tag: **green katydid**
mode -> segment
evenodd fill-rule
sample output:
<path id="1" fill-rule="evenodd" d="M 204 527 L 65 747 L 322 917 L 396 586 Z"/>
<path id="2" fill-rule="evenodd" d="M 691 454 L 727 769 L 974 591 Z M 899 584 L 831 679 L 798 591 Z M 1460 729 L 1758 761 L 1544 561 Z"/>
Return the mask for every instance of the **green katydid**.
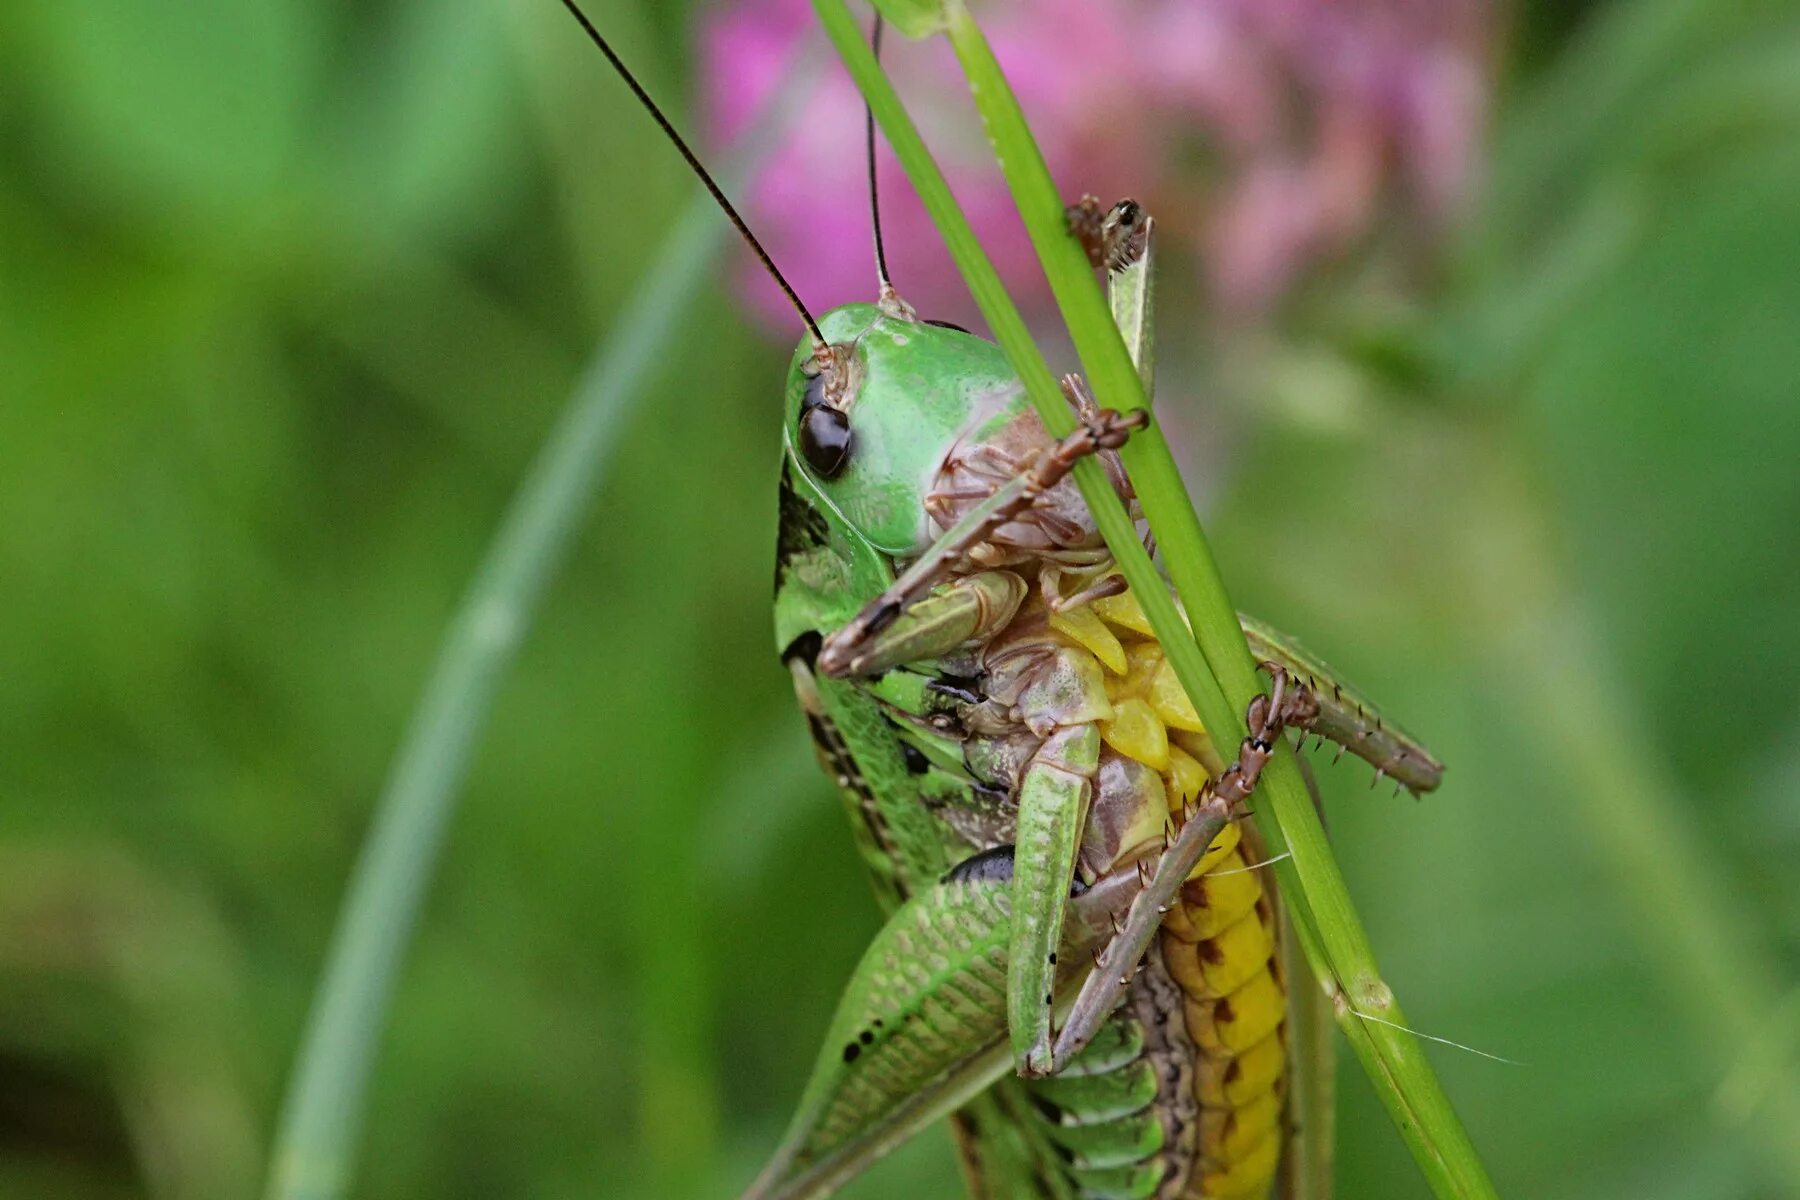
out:
<path id="1" fill-rule="evenodd" d="M 1025 1078 L 984 1103 L 1038 1128 L 1005 1134 L 1014 1162 L 1000 1168 L 986 1145 L 993 1116 L 959 1124 L 979 1194 L 1229 1196 L 1265 1193 L 1278 1165 L 1285 1056 L 1272 884 L 1249 871 L 1255 852 L 1229 818 L 1247 796 L 1272 739 L 1288 726 L 1325 732 L 1415 789 L 1435 786 L 1440 769 L 1425 751 L 1277 635 L 1249 624 L 1275 685 L 1248 717 L 1252 735 L 1228 766 L 1210 744 L 1062 472 L 1077 453 L 1100 453 L 1127 499 L 1130 487 L 1111 452 L 1130 424 L 1088 404 L 1077 380 L 1066 385 L 1084 423 L 1069 440 L 1050 442 L 998 349 L 972 335 L 928 324 L 888 293 L 879 304 L 839 308 L 820 319 L 826 345 L 802 342 L 789 379 L 776 632 L 824 760 L 842 787 L 862 849 L 895 915 L 852 981 L 788 1140 L 753 1196 L 821 1195 L 903 1135 L 998 1083 L 1010 1067 Z M 1117 308 L 1142 312 L 1149 280 L 1142 250 L 1111 271 Z"/>
<path id="2" fill-rule="evenodd" d="M 1426 751 L 1276 633 L 1245 622 L 1272 683 L 1246 714 L 1250 733 L 1229 762 L 1207 735 L 1067 473 L 1082 456 L 1097 456 L 1123 501 L 1133 496 L 1116 450 L 1142 421 L 1096 407 L 1076 376 L 1063 383 L 1080 424 L 1068 438 L 1051 439 L 1000 349 L 973 333 L 921 319 L 890 285 L 881 255 L 878 300 L 811 315 L 679 137 L 581 12 L 563 0 L 694 167 L 793 303 L 808 328 L 788 371 L 774 626 L 823 765 L 836 780 L 889 920 L 850 982 L 787 1139 L 747 1195 L 758 1198 L 824 1196 L 937 1116 L 953 1113 L 971 1192 L 984 1197 L 1266 1197 L 1283 1155 L 1288 1058 L 1278 902 L 1252 834 L 1235 823 L 1276 740 L 1290 727 L 1327 736 L 1416 791 L 1435 788 L 1442 770 Z M 1084 200 L 1070 222 L 1108 278 L 1115 316 L 1147 384 L 1151 376 L 1153 223 L 1129 200 L 1106 212 Z"/>

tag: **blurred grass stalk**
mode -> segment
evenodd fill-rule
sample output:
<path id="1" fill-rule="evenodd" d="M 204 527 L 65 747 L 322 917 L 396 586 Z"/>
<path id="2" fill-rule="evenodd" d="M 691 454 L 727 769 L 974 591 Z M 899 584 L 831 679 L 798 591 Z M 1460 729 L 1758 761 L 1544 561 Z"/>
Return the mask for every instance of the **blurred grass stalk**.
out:
<path id="1" fill-rule="evenodd" d="M 1736 1127 L 1784 1183 L 1783 1194 L 1800 1198 L 1800 1092 L 1794 1081 L 1793 1002 L 1782 998 L 1779 971 L 1757 944 L 1758 920 L 1742 907 L 1699 832 L 1689 832 L 1688 807 L 1658 766 L 1662 757 L 1627 720 L 1635 706 L 1621 705 L 1586 615 L 1570 605 L 1533 629 L 1534 647 L 1521 647 L 1505 660 L 1524 708 L 1568 775 L 1593 841 L 1630 910 L 1654 968 L 1667 982 L 1677 1007 L 1689 1020 L 1692 1038 L 1714 1072 L 1713 1116 L 1728 1128 Z"/>
<path id="2" fill-rule="evenodd" d="M 389 1001 L 473 753 L 501 683 L 546 592 L 567 556 L 620 439 L 657 372 L 679 360 L 672 351 L 725 243 L 728 226 L 710 198 L 701 192 L 681 215 L 646 270 L 643 284 L 584 372 L 567 406 L 528 469 L 444 637 L 435 664 L 396 755 L 351 879 L 297 1056 L 271 1154 L 267 1200 L 336 1200 L 348 1187 L 366 1104 L 367 1087 Z M 738 191 L 811 92 L 821 59 L 814 47 L 801 50 L 776 93 L 718 173 L 723 188 Z"/>
<path id="3" fill-rule="evenodd" d="M 1614 889 L 1655 974 L 1662 979 L 1715 1086 L 1711 1115 L 1759 1155 L 1786 1196 L 1800 1197 L 1800 1088 L 1793 1071 L 1800 1032 L 1800 997 L 1761 941 L 1764 924 L 1743 902 L 1705 836 L 1690 827 L 1693 804 L 1674 784 L 1675 771 L 1648 737 L 1637 702 L 1616 678 L 1599 627 L 1577 598 L 1578 592 L 1555 566 L 1553 519 L 1541 501 L 1546 490 L 1502 467 L 1504 480 L 1492 509 L 1502 523 L 1477 539 L 1491 554 L 1486 577 L 1497 581 L 1504 619 L 1494 628 L 1489 653 L 1536 745 L 1547 753 L 1547 774 L 1566 780 L 1577 818 L 1587 825 L 1589 851 L 1612 876 Z M 1533 461 L 1528 439 L 1514 439 L 1519 462 Z"/>
<path id="4" fill-rule="evenodd" d="M 1484 1167 L 1379 972 L 1293 758 L 1284 747 L 1265 773 L 1257 816 L 1272 853 L 1292 852 L 1277 868 L 1302 942 L 1337 1011 L 1340 1024 L 1432 1188 L 1441 1197 L 1493 1196 Z M 1189 638 L 1128 521 L 1121 522 L 1122 506 L 1091 470 L 1076 477 L 1124 574 L 1143 604 L 1180 679 L 1220 746 L 1235 744 L 1245 730 L 1239 715 L 1261 688 L 1235 613 L 1168 447 L 1154 423 L 1128 443 L 1123 455 L 1193 627 Z M 1003 173 L 1048 277 L 1089 381 L 1101 403 L 1120 409 L 1145 408 L 1144 390 L 1084 254 L 1067 231 L 1062 202 L 1003 72 L 974 20 L 957 0 L 877 0 L 877 8 L 902 32 L 915 37 L 945 31 L 960 60 Z M 1074 424 L 1066 402 L 1047 381 L 1050 374 L 926 148 L 841 0 L 814 0 L 814 7 L 930 213 L 1000 344 L 1011 358 L 1051 434 L 1060 435 Z"/>

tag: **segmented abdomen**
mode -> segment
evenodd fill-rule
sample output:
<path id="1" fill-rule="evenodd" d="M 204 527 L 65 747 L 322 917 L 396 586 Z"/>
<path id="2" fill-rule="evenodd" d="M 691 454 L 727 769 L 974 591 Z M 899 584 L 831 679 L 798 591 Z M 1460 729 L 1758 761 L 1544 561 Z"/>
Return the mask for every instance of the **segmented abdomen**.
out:
<path id="1" fill-rule="evenodd" d="M 1182 901 L 1166 917 L 1160 945 L 1165 967 L 1182 989 L 1184 1024 L 1197 1052 L 1193 1086 L 1201 1108 L 1198 1144 L 1185 1196 L 1210 1200 L 1265 1196 L 1281 1156 L 1287 1061 L 1284 1034 L 1286 999 L 1280 968 L 1276 901 L 1265 872 L 1253 869 L 1236 825 L 1228 825 L 1208 857 L 1217 859 L 1183 886 Z"/>
<path id="2" fill-rule="evenodd" d="M 1030 1085 L 1050 1139 L 1060 1150 L 1076 1190 L 1085 1197 L 1154 1197 L 1160 1200 L 1260 1200 L 1267 1195 L 1282 1156 L 1287 1071 L 1285 1032 L 1286 998 L 1278 949 L 1279 904 L 1252 828 L 1229 823 L 1197 865 L 1106 1034 L 1059 1076 Z M 1091 651 L 1102 668 L 1113 718 L 1100 724 L 1106 747 L 1159 773 L 1173 818 L 1222 765 L 1135 601 L 1127 594 L 1051 618 L 1050 625 L 1062 637 Z M 1095 808 L 1109 804 L 1104 771 Z"/>
<path id="3" fill-rule="evenodd" d="M 1087 1198 L 1154 1197 L 1164 1200 L 1260 1200 L 1267 1195 L 1282 1154 L 1287 1066 L 1284 1024 L 1286 1001 L 1277 949 L 1275 903 L 1236 826 L 1228 826 L 1190 880 L 1122 1005 L 1100 1038 L 1057 1076 L 1028 1084 L 1050 1141 L 1057 1147 L 1077 1194 Z"/>

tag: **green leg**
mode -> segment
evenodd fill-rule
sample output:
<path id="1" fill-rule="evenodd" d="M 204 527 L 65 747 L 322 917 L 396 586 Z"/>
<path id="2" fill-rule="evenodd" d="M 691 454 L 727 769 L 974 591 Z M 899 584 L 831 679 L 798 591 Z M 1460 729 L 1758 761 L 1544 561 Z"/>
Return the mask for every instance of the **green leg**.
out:
<path id="1" fill-rule="evenodd" d="M 829 1194 L 933 1121 L 973 1102 L 1010 1071 L 1005 992 L 1014 894 L 1004 869 L 993 874 L 966 864 L 945 881 L 923 889 L 900 906 L 877 934 L 844 991 L 793 1123 L 776 1154 L 742 1200 L 812 1200 Z M 1100 878 L 1068 906 L 1068 952 L 1051 989 L 1069 997 L 1092 950 L 1108 937 L 1142 884 L 1129 869 Z M 1020 1200 L 1037 1194 L 1024 1184 L 1008 1189 L 1002 1163 L 986 1176 L 992 1200 Z M 1048 1151 L 1031 1143 L 1028 1129 L 1016 1143 L 1020 1162 L 1043 1162 Z"/>
<path id="2" fill-rule="evenodd" d="M 1015 1065 L 1021 1075 L 1038 1076 L 1051 1072 L 1053 994 L 1064 916 L 1099 759 L 1100 738 L 1097 726 L 1086 724 L 1057 730 L 1045 741 L 1026 770 L 1020 788 L 1013 866 L 1013 923 L 1008 952 L 1007 995 L 1008 1026 Z"/>
<path id="3" fill-rule="evenodd" d="M 1321 710 L 1310 731 L 1376 767 L 1376 780 L 1390 776 L 1398 786 L 1417 794 L 1434 790 L 1441 783 L 1444 767 L 1421 742 L 1387 717 L 1352 685 L 1291 638 L 1248 615 L 1240 614 L 1240 621 L 1252 653 L 1267 671 L 1277 667 L 1314 692 Z"/>
<path id="4" fill-rule="evenodd" d="M 833 634 L 822 647 L 815 664 L 821 672 L 834 677 L 867 677 L 906 663 L 930 660 L 991 638 L 1011 620 L 1029 589 L 1025 581 L 1011 571 L 993 570 L 952 578 L 911 603 L 882 610 L 885 615 L 865 622 L 861 628 L 848 627 Z"/>

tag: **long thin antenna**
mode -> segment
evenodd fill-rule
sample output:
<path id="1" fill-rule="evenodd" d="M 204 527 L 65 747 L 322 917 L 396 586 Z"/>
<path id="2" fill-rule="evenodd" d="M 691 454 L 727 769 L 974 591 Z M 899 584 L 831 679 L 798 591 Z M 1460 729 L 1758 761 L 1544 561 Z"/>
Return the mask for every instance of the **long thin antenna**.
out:
<path id="1" fill-rule="evenodd" d="M 577 21 L 670 140 L 800 315 L 817 345 L 824 348 L 827 343 L 812 315 L 743 218 L 674 126 L 574 0 L 562 0 L 563 5 Z"/>
<path id="2" fill-rule="evenodd" d="M 875 255 L 881 294 L 885 298 L 893 291 L 889 275 L 882 229 L 880 211 L 874 117 L 871 107 L 865 98 L 865 142 L 869 195 Z M 878 11 L 874 19 L 871 37 L 872 55 L 879 64 L 884 26 L 883 17 Z"/>

